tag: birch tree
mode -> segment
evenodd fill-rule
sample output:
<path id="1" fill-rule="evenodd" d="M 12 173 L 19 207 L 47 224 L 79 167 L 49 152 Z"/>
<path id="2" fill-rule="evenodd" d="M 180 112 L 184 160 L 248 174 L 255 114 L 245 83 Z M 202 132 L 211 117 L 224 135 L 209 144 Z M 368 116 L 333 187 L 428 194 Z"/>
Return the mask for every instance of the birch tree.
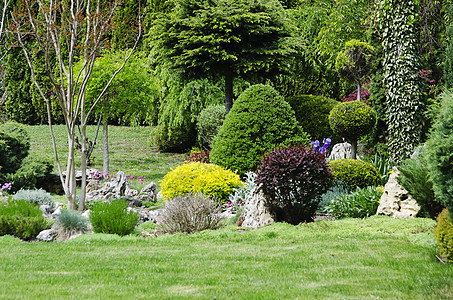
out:
<path id="1" fill-rule="evenodd" d="M 96 0 L 19 0 L 12 14 L 8 29 L 15 35 L 15 41 L 23 50 L 28 64 L 31 70 L 32 81 L 36 86 L 47 108 L 48 122 L 56 162 L 59 174 L 68 203 L 68 209 L 76 209 L 76 203 L 75 153 L 76 125 L 80 122 L 81 148 L 81 168 L 82 178 L 79 211 L 83 211 L 86 191 L 87 146 L 86 139 L 86 128 L 88 119 L 115 77 L 122 69 L 134 51 L 141 36 L 141 24 L 139 16 L 136 31 L 137 36 L 135 43 L 123 56 L 121 65 L 114 72 L 91 106 L 87 106 L 85 96 L 86 90 L 96 58 L 102 55 L 103 51 L 108 45 L 108 35 L 112 29 L 114 13 L 121 1 L 117 0 L 108 1 Z M 51 101 L 57 101 L 61 108 L 67 133 L 68 152 L 65 175 L 56 147 L 55 138 L 52 126 L 51 109 Z M 46 72 L 50 79 L 53 89 L 49 91 L 43 88 L 37 80 L 31 58 L 31 51 L 40 51 L 44 56 Z M 24 42 L 29 39 L 36 41 L 38 48 L 32 50 L 26 47 Z M 75 68 L 77 62 L 82 62 L 82 68 Z"/>

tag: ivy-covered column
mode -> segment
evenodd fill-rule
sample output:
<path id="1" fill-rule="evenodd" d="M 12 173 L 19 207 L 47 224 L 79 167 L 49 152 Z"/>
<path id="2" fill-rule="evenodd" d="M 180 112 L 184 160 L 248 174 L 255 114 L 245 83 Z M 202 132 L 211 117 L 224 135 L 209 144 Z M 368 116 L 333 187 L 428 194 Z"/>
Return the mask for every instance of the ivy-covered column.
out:
<path id="1" fill-rule="evenodd" d="M 420 86 L 420 80 L 418 76 L 419 64 L 416 47 L 415 23 L 417 19 L 417 12 L 418 0 L 379 0 L 379 13 L 378 20 L 383 38 L 384 60 L 384 85 L 386 89 L 386 97 L 388 132 L 388 144 L 390 156 L 396 163 L 410 156 L 415 148 L 421 141 L 421 133 L 422 115 L 424 108 Z"/>
<path id="2" fill-rule="evenodd" d="M 453 88 L 453 21 L 451 21 L 449 25 L 447 27 L 446 33 L 448 41 L 448 43 L 445 52 L 444 77 L 445 81 L 445 87 L 448 89 L 452 90 Z M 453 20 L 453 5 L 450 5 L 448 9 L 449 15 L 450 20 Z"/>

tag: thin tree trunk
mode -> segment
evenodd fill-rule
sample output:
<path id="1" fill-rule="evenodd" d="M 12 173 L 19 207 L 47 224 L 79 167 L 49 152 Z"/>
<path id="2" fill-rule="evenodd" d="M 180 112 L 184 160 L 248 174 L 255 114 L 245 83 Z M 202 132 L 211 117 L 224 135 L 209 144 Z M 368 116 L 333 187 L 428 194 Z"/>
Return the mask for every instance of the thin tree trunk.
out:
<path id="1" fill-rule="evenodd" d="M 357 100 L 360 101 L 361 101 L 361 84 L 362 83 L 358 82 L 357 96 Z"/>
<path id="2" fill-rule="evenodd" d="M 79 212 L 83 212 L 84 208 L 85 199 L 86 193 L 86 179 L 87 159 L 87 155 L 86 134 L 86 124 L 82 123 L 81 126 L 81 140 L 82 138 L 81 147 L 81 171 L 82 175 L 81 192 L 79 202 L 79 206 L 78 208 Z"/>
<path id="3" fill-rule="evenodd" d="M 108 140 L 108 118 L 106 117 L 104 117 L 103 128 L 103 168 L 104 174 L 108 174 L 109 170 L 109 159 Z"/>
<path id="4" fill-rule="evenodd" d="M 68 203 L 68 209 L 75 210 L 76 192 L 76 187 L 75 164 L 75 151 L 74 146 L 75 148 L 74 136 L 75 138 L 74 131 L 74 126 L 68 121 L 68 158 L 67 165 L 66 176 L 64 184 L 68 192 L 66 195 Z"/>
<path id="5" fill-rule="evenodd" d="M 231 71 L 227 71 L 227 72 L 225 75 L 225 102 L 226 114 L 228 114 L 233 104 L 233 74 Z"/>

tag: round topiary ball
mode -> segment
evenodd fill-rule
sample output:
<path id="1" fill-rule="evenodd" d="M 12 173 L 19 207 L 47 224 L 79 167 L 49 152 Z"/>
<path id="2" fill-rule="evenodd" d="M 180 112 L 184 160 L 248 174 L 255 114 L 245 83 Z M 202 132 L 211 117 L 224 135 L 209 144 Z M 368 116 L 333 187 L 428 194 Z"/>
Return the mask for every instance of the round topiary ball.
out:
<path id="1" fill-rule="evenodd" d="M 340 159 L 329 162 L 329 166 L 335 179 L 339 180 L 347 184 L 350 188 L 354 190 L 358 187 L 363 188 L 369 186 L 379 186 L 381 183 L 381 176 L 378 170 L 370 163 L 355 159 Z"/>
<path id="2" fill-rule="evenodd" d="M 331 111 L 329 115 L 329 122 L 330 126 L 334 132 L 347 140 L 351 142 L 353 148 L 352 151 L 353 159 L 357 151 L 357 141 L 358 139 L 371 131 L 375 125 L 376 121 L 376 114 L 375 110 L 363 102 L 357 101 L 351 101 L 349 102 L 342 102 L 335 106 Z"/>
<path id="3" fill-rule="evenodd" d="M 297 143 L 308 144 L 310 140 L 308 136 L 298 124 L 294 112 L 290 106 L 276 90 L 269 86 L 260 84 L 252 86 L 243 92 L 234 103 L 221 128 L 213 141 L 213 148 L 210 154 L 210 162 L 220 165 L 231 170 L 236 171 L 241 175 L 248 171 L 256 171 L 264 153 L 273 149 L 283 143 Z"/>

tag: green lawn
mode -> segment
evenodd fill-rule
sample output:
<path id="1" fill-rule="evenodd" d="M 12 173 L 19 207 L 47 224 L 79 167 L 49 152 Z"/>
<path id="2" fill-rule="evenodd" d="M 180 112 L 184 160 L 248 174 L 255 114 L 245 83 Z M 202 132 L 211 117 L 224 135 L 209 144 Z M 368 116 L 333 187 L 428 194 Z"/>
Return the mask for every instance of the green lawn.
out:
<path id="1" fill-rule="evenodd" d="M 348 219 L 337 221 L 324 221 L 296 226 L 285 224 L 275 224 L 255 231 L 241 230 L 234 226 L 188 235 L 161 235 L 156 238 L 120 237 L 113 235 L 85 235 L 69 241 L 59 243 L 23 242 L 8 236 L 0 237 L 0 298 L 15 299 L 57 299 L 61 298 L 100 299 L 339 299 L 448 299 L 453 297 L 453 264 L 442 264 L 435 258 L 436 252 L 432 231 L 435 221 L 426 219 L 396 220 L 386 217 L 373 217 L 366 219 Z"/>
<path id="2" fill-rule="evenodd" d="M 179 154 L 159 153 L 154 145 L 152 138 L 154 127 L 135 127 L 109 126 L 109 140 L 110 170 L 115 173 L 121 170 L 128 174 L 135 176 L 145 176 L 148 181 L 153 181 L 158 184 L 160 179 L 173 168 L 182 163 L 186 159 L 185 155 Z M 47 125 L 40 126 L 26 126 L 31 138 L 31 153 L 36 156 L 54 160 L 52 144 L 49 129 Z M 67 141 L 65 127 L 64 125 L 55 125 L 54 129 L 60 161 L 64 166 L 67 160 Z M 103 169 L 102 142 L 102 127 L 100 130 L 94 152 L 93 164 L 90 168 Z M 88 126 L 87 130 L 87 134 L 90 140 L 94 139 L 96 132 L 96 126 Z M 80 167 L 80 154 L 77 152 L 76 165 Z M 137 190 L 142 188 L 137 182 L 132 182 Z M 57 173 L 56 164 L 53 172 Z"/>

